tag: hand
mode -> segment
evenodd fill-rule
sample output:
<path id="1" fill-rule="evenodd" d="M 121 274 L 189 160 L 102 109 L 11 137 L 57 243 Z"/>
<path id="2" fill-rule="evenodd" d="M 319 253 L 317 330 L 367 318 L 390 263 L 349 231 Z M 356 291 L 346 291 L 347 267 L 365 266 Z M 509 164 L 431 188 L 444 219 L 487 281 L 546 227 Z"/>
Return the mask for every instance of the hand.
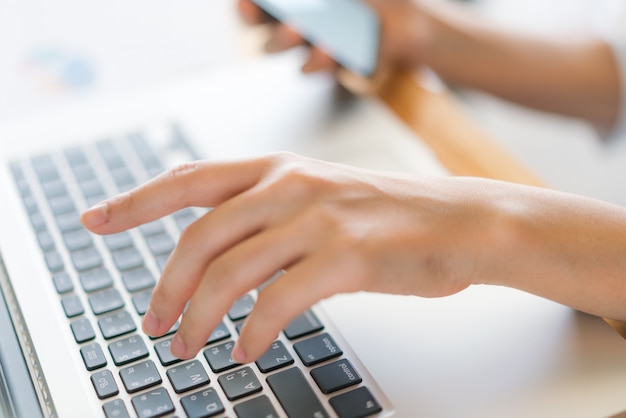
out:
<path id="1" fill-rule="evenodd" d="M 420 6 L 410 0 L 362 0 L 371 6 L 379 16 L 381 23 L 381 38 L 379 59 L 376 73 L 369 81 L 376 86 L 380 85 L 398 66 L 410 66 L 422 63 L 420 53 L 428 33 L 427 14 Z M 270 35 L 266 45 L 266 52 L 278 52 L 308 43 L 294 30 L 288 26 L 278 22 L 264 12 L 250 0 L 238 0 L 238 7 L 242 18 L 250 24 L 271 24 Z M 353 80 L 360 78 L 355 75 L 341 70 L 338 64 L 326 52 L 314 45 L 309 45 L 309 58 L 302 68 L 303 72 L 330 71 L 336 73 L 349 84 L 355 84 Z"/>
<path id="2" fill-rule="evenodd" d="M 492 199 L 476 198 L 472 191 L 482 190 L 470 180 L 447 178 L 427 178 L 394 175 L 308 159 L 287 153 L 279 153 L 258 158 L 228 162 L 193 162 L 168 171 L 136 189 L 109 199 L 84 213 L 81 220 L 87 228 L 98 234 L 114 233 L 151 221 L 188 206 L 214 207 L 184 231 L 155 288 L 143 324 L 146 333 L 153 336 L 165 334 L 188 306 L 172 344 L 172 354 L 183 359 L 195 356 L 236 299 L 261 285 L 281 269 L 286 272 L 260 291 L 256 305 L 246 321 L 232 357 L 242 363 L 253 361 L 265 352 L 278 334 L 297 316 L 321 299 L 343 292 L 367 291 L 435 297 L 449 295 L 464 289 L 482 273 L 477 267 L 482 242 L 489 241 L 487 222 L 493 216 L 483 206 Z M 497 259 L 497 251 L 489 249 L 488 260 Z"/>

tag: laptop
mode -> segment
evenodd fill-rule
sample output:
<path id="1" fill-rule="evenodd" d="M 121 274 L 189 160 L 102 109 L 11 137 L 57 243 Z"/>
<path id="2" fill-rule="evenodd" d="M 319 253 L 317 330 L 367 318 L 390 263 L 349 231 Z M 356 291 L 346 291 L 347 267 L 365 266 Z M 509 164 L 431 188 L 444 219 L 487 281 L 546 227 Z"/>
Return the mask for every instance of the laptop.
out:
<path id="1" fill-rule="evenodd" d="M 602 320 L 532 295 L 500 287 L 473 287 L 451 297 L 436 299 L 365 293 L 339 295 L 320 302 L 288 326 L 258 363 L 235 365 L 229 354 L 242 322 L 254 305 L 255 291 L 237 301 L 195 359 L 181 362 L 169 353 L 170 334 L 153 340 L 142 334 L 139 325 L 152 288 L 180 232 L 207 209 L 190 208 L 125 233 L 107 237 L 92 236 L 76 225 L 75 215 L 102 197 L 130 188 L 171 166 L 190 159 L 252 156 L 283 149 L 318 158 L 369 168 L 435 176 L 448 174 L 427 147 L 375 98 L 355 98 L 341 91 L 327 75 L 300 75 L 298 56 L 285 53 L 244 66 L 206 74 L 115 99 L 86 102 L 33 119 L 1 125 L 0 203 L 0 302 L 0 416 L 13 417 L 226 417 L 446 417 L 611 416 L 626 407 L 626 342 Z"/>

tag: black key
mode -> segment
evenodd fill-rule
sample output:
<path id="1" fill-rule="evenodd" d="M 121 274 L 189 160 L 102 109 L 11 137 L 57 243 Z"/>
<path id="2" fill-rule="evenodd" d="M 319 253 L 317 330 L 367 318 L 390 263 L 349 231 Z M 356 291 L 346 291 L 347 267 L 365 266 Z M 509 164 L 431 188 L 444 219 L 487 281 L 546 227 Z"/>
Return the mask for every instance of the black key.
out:
<path id="1" fill-rule="evenodd" d="M 133 246 L 133 240 L 131 235 L 126 231 L 122 232 L 104 236 L 104 240 L 106 245 L 111 251 L 115 251 Z"/>
<path id="2" fill-rule="evenodd" d="M 324 328 L 323 326 L 317 317 L 311 310 L 308 310 L 296 318 L 283 330 L 288 339 L 292 340 L 321 330 Z"/>
<path id="3" fill-rule="evenodd" d="M 71 253 L 72 262 L 74 266 L 77 271 L 81 272 L 92 269 L 102 266 L 103 262 L 102 258 L 97 249 L 92 247 L 87 249 L 81 250 Z"/>
<path id="4" fill-rule="evenodd" d="M 55 243 L 53 238 L 51 234 L 47 231 L 42 231 L 38 233 L 37 234 L 37 239 L 40 247 L 43 252 L 47 252 L 54 249 L 55 247 Z"/>
<path id="5" fill-rule="evenodd" d="M 132 318 L 129 313 L 125 311 L 117 312 L 98 319 L 98 325 L 104 338 L 109 339 L 113 338 L 135 331 L 136 327 Z"/>
<path id="6" fill-rule="evenodd" d="M 198 361 L 191 361 L 172 368 L 167 371 L 167 375 L 176 393 L 182 393 L 199 387 L 209 383 L 209 378 L 201 363 Z"/>
<path id="7" fill-rule="evenodd" d="M 342 355 L 343 353 L 328 333 L 324 333 L 298 342 L 292 346 L 302 361 L 307 367 L 327 360 Z"/>
<path id="8" fill-rule="evenodd" d="M 360 383 L 362 379 L 351 364 L 348 359 L 342 359 L 332 363 L 319 367 L 311 371 L 311 375 L 323 393 L 327 394 Z"/>
<path id="9" fill-rule="evenodd" d="M 83 272 L 79 274 L 79 280 L 84 291 L 89 293 L 95 291 L 104 289 L 113 286 L 113 279 L 109 271 L 105 268 L 95 268 L 97 269 L 88 270 Z"/>
<path id="10" fill-rule="evenodd" d="M 63 270 L 64 266 L 63 260 L 58 252 L 53 250 L 46 253 L 44 257 L 45 257 L 45 261 L 50 272 L 54 273 Z"/>
<path id="11" fill-rule="evenodd" d="M 157 342 L 155 345 L 155 350 L 160 362 L 163 366 L 167 366 L 183 361 L 178 358 L 173 356 L 171 352 L 171 344 L 172 338 Z"/>
<path id="12" fill-rule="evenodd" d="M 109 370 L 104 370 L 91 375 L 91 381 L 96 391 L 97 395 L 100 399 L 105 399 L 118 394 L 119 390 L 112 374 Z"/>
<path id="13" fill-rule="evenodd" d="M 268 376 L 267 381 L 270 387 L 276 396 L 289 417 L 314 417 L 316 418 L 329 417 L 323 406 L 299 369 L 294 367 Z"/>
<path id="14" fill-rule="evenodd" d="M 72 212 L 65 213 L 58 215 L 55 217 L 59 230 L 63 233 L 83 228 L 80 222 L 80 215 L 74 211 Z"/>
<path id="15" fill-rule="evenodd" d="M 116 399 L 103 404 L 103 409 L 105 413 L 105 418 L 130 418 L 126 407 L 121 399 Z"/>
<path id="16" fill-rule="evenodd" d="M 148 288 L 152 287 L 156 284 L 156 280 L 150 271 L 147 268 L 144 267 L 140 268 L 126 271 L 122 274 L 122 278 L 125 288 L 130 292 L 134 292 Z"/>
<path id="17" fill-rule="evenodd" d="M 165 388 L 158 388 L 143 394 L 132 397 L 131 402 L 139 418 L 154 418 L 163 416 L 172 413 L 175 409 L 170 397 Z"/>
<path id="18" fill-rule="evenodd" d="M 73 283 L 67 272 L 62 271 L 62 272 L 55 273 L 52 277 L 53 283 L 56 291 L 60 294 L 68 293 L 74 289 Z"/>
<path id="19" fill-rule="evenodd" d="M 236 300 L 233 305 L 228 312 L 228 316 L 232 321 L 236 321 L 244 318 L 248 316 L 252 310 L 255 302 L 253 298 L 250 294 L 247 294 L 242 297 Z"/>
<path id="20" fill-rule="evenodd" d="M 120 271 L 124 271 L 136 268 L 143 266 L 144 262 L 143 257 L 137 249 L 133 247 L 129 247 L 124 249 L 112 252 L 113 260 L 116 266 Z"/>
<path id="21" fill-rule="evenodd" d="M 146 243 L 151 253 L 155 256 L 166 254 L 170 254 L 173 250 L 175 246 L 174 240 L 166 233 L 160 233 L 146 237 Z"/>
<path id="22" fill-rule="evenodd" d="M 28 195 L 23 197 L 23 203 L 26 210 L 28 214 L 38 213 L 39 209 L 36 199 L 32 196 L 32 195 Z"/>
<path id="23" fill-rule="evenodd" d="M 364 418 L 378 413 L 382 411 L 381 407 L 366 387 L 361 387 L 345 393 L 332 397 L 329 402 L 339 417 L 340 418 Z"/>
<path id="24" fill-rule="evenodd" d="M 140 225 L 138 228 L 142 235 L 146 237 L 158 234 L 165 233 L 165 226 L 161 220 L 157 220 L 151 222 Z"/>
<path id="25" fill-rule="evenodd" d="M 279 416 L 268 397 L 264 395 L 262 395 L 255 398 L 239 403 L 234 406 L 234 410 L 238 418 L 255 418 L 259 417 L 268 418 L 278 418 Z"/>
<path id="26" fill-rule="evenodd" d="M 95 338 L 95 332 L 89 320 L 83 317 L 75 320 L 70 323 L 71 329 L 76 342 L 80 344 L 81 343 L 91 340 Z"/>
<path id="27" fill-rule="evenodd" d="M 70 212 L 75 211 L 76 209 L 72 199 L 67 195 L 62 195 L 57 197 L 51 198 L 48 202 L 52 213 L 55 215 L 59 215 Z"/>
<path id="28" fill-rule="evenodd" d="M 143 291 L 132 296 L 132 302 L 135 308 L 136 312 L 140 315 L 144 315 L 148 308 L 152 293 L 152 289 L 148 289 L 150 290 Z"/>
<path id="29" fill-rule="evenodd" d="M 46 227 L 46 222 L 42 215 L 38 212 L 33 212 L 35 213 L 29 213 L 29 217 L 31 224 L 31 225 L 35 231 L 36 232 L 42 232 L 46 230 L 47 226 Z"/>
<path id="30" fill-rule="evenodd" d="M 294 359 L 289 353 L 281 341 L 275 341 L 267 352 L 262 355 L 256 362 L 258 367 L 261 372 L 266 373 L 286 366 L 294 363 Z"/>
<path id="31" fill-rule="evenodd" d="M 156 366 L 152 360 L 146 360 L 146 361 L 120 369 L 120 376 L 127 392 L 132 393 L 160 384 L 162 380 L 157 370 Z"/>
<path id="32" fill-rule="evenodd" d="M 63 234 L 63 238 L 66 248 L 71 252 L 79 250 L 85 249 L 92 246 L 93 240 L 91 234 L 84 229 L 79 229 L 67 232 Z"/>
<path id="33" fill-rule="evenodd" d="M 126 364 L 148 356 L 149 354 L 148 350 L 142 338 L 137 335 L 132 335 L 109 344 L 108 348 L 114 362 L 118 366 Z"/>
<path id="34" fill-rule="evenodd" d="M 92 294 L 88 299 L 92 311 L 95 315 L 99 315 L 119 309 L 125 306 L 121 295 L 117 289 L 112 288 Z"/>
<path id="35" fill-rule="evenodd" d="M 107 362 L 103 351 L 101 347 L 98 343 L 93 343 L 83 346 L 80 350 L 81 356 L 88 371 L 94 370 L 102 367 L 106 366 Z"/>
<path id="36" fill-rule="evenodd" d="M 218 377 L 218 381 L 227 397 L 230 400 L 235 400 L 258 392 L 262 390 L 262 387 L 258 379 L 250 367 L 245 367 L 223 375 Z"/>
<path id="37" fill-rule="evenodd" d="M 215 328 L 209 337 L 207 343 L 207 345 L 230 337 L 231 335 L 228 329 L 222 320 L 219 325 Z"/>
<path id="38" fill-rule="evenodd" d="M 176 321 L 168 331 L 164 334 L 160 336 L 150 336 L 149 338 L 153 340 L 167 336 L 173 334 L 179 329 L 180 323 L 179 321 Z"/>
<path id="39" fill-rule="evenodd" d="M 204 390 L 181 398 L 181 403 L 185 412 L 189 418 L 203 418 L 212 417 L 225 411 L 224 407 L 219 397 L 213 388 L 208 388 Z"/>
<path id="40" fill-rule="evenodd" d="M 69 294 L 61 299 L 61 303 L 66 316 L 70 318 L 80 315 L 84 313 L 84 308 L 80 299 L 76 294 Z"/>
<path id="41" fill-rule="evenodd" d="M 234 361 L 231 356 L 232 350 L 234 346 L 234 341 L 229 341 L 204 350 L 204 355 L 213 372 L 218 373 L 229 369 L 240 365 Z"/>
<path id="42" fill-rule="evenodd" d="M 44 175 L 49 174 L 50 171 L 56 170 L 54 160 L 50 154 L 40 154 L 42 155 L 37 155 L 31 158 L 31 162 L 33 167 L 37 174 L 41 174 L 45 179 Z"/>

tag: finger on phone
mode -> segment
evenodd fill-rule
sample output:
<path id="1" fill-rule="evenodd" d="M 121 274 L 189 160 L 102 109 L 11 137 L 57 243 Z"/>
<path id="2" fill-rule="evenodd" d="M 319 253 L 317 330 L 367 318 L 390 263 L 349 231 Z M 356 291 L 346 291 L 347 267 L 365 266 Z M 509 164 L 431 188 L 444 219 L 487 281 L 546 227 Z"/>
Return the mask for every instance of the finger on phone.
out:
<path id="1" fill-rule="evenodd" d="M 338 64 L 334 61 L 332 57 L 321 49 L 317 47 L 313 46 L 310 50 L 310 54 L 308 59 L 306 63 L 302 66 L 302 71 L 306 73 L 321 71 L 336 71 L 338 68 Z"/>
<path id="2" fill-rule="evenodd" d="M 288 26 L 283 24 L 277 24 L 270 32 L 270 36 L 265 46 L 265 50 L 270 53 L 279 52 L 305 44 L 304 39 L 295 31 Z"/>

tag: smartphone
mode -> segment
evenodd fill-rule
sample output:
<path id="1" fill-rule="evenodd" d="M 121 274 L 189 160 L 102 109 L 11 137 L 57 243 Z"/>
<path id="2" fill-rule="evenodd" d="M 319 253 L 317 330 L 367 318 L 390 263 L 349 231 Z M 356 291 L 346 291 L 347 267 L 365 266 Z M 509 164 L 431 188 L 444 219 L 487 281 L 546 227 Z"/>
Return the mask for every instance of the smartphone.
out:
<path id="1" fill-rule="evenodd" d="M 361 76 L 369 77 L 375 74 L 378 58 L 380 35 L 380 25 L 378 15 L 367 5 L 358 0 L 253 0 L 259 7 L 278 20 L 288 25 L 299 33 L 304 39 L 328 53 L 336 62 L 346 69 Z"/>

